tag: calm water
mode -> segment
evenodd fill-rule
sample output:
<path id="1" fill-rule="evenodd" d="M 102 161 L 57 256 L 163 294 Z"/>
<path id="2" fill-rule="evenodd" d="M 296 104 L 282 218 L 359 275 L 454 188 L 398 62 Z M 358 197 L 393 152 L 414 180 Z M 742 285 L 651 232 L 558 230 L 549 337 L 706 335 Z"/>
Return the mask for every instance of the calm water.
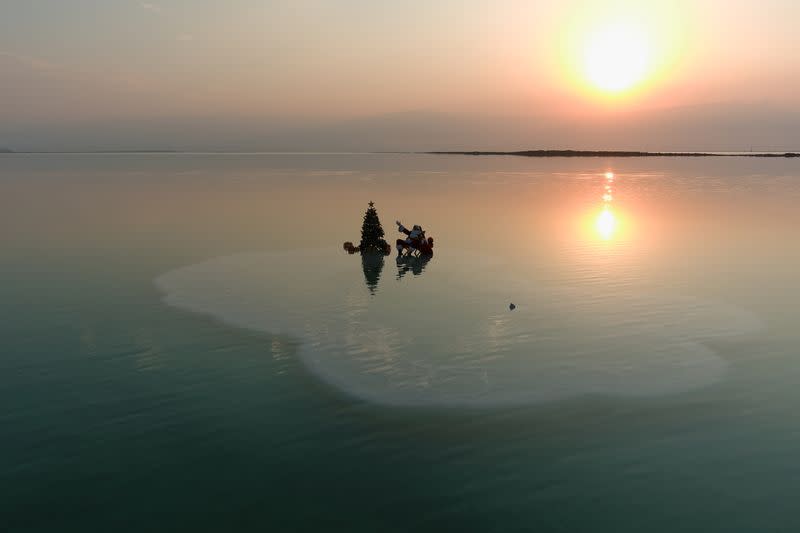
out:
<path id="1" fill-rule="evenodd" d="M 404 155 L 16 155 L 0 156 L 0 334 L 0 526 L 9 531 L 298 531 L 796 531 L 800 526 L 794 498 L 800 488 L 800 389 L 799 283 L 800 162 L 782 159 L 561 159 Z M 389 240 L 397 239 L 394 220 L 423 225 L 435 241 L 435 257 L 427 262 L 348 256 L 341 242 L 357 240 L 368 201 L 374 200 Z"/>

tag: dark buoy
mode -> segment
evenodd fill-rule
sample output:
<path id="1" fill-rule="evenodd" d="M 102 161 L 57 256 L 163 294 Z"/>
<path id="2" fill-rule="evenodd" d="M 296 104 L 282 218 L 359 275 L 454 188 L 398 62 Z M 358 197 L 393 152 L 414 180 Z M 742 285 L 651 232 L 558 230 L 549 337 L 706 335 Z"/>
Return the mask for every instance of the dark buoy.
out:
<path id="1" fill-rule="evenodd" d="M 513 303 L 510 303 L 509 308 L 509 309 L 513 311 L 516 307 L 517 306 Z"/>

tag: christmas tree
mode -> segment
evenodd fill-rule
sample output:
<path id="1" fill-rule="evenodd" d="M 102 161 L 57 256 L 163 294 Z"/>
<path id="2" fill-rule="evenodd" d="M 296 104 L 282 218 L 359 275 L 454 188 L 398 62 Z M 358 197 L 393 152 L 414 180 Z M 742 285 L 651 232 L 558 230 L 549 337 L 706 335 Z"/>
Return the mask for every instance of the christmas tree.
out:
<path id="1" fill-rule="evenodd" d="M 365 213 L 362 228 L 361 242 L 359 247 L 361 254 L 368 253 L 378 253 L 383 254 L 390 253 L 390 247 L 384 238 L 384 231 L 382 227 L 376 210 L 374 206 L 374 202 L 369 202 L 369 207 Z"/>

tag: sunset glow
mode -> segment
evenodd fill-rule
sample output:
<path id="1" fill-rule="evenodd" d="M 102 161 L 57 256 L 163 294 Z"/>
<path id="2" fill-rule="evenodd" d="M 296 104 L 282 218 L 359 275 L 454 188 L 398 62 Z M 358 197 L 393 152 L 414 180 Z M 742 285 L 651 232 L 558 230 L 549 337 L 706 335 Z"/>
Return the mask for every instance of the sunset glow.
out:
<path id="1" fill-rule="evenodd" d="M 568 19 L 564 21 L 564 34 L 560 67 L 564 73 L 563 83 L 592 106 L 612 104 L 616 107 L 657 101 L 663 97 L 663 88 L 679 82 L 686 75 L 681 62 L 686 56 L 687 39 L 692 35 L 693 26 L 689 24 L 685 5 L 677 3 L 644 4 L 624 1 L 611 4 L 587 4 L 585 9 L 573 11 Z"/>
<path id="2" fill-rule="evenodd" d="M 800 420 L 791 408 L 798 404 L 800 267 L 800 0 L 339 0 L 0 0 L 0 269 L 3 353 L 0 357 L 4 531 L 102 533 L 111 527 L 213 533 L 230 530 L 327 531 L 531 531 L 641 533 L 799 531 L 794 503 Z"/>
<path id="3" fill-rule="evenodd" d="M 648 72 L 650 57 L 650 45 L 643 29 L 626 23 L 618 23 L 599 28 L 587 37 L 584 54 L 584 73 L 589 83 L 598 89 L 609 92 L 616 92 L 629 89 L 644 79 Z"/>
<path id="4" fill-rule="evenodd" d="M 457 3 L 412 1 L 404 3 L 233 0 L 223 3 L 166 0 L 118 2 L 79 0 L 80 9 L 72 2 L 15 0 L 8 16 L 0 17 L 0 71 L 3 77 L 0 116 L 0 147 L 23 151 L 162 149 L 248 151 L 404 151 L 562 147 L 611 150 L 648 147 L 664 151 L 796 149 L 794 117 L 800 103 L 800 69 L 794 68 L 800 2 L 781 0 L 726 2 L 719 0 L 582 0 L 578 2 L 504 1 L 488 4 L 472 0 Z M 87 26 L 86 11 L 95 22 Z"/>
<path id="5" fill-rule="evenodd" d="M 616 219 L 613 213 L 609 207 L 605 207 L 598 216 L 596 220 L 596 228 L 600 236 L 605 240 L 609 240 L 613 237 L 616 227 Z"/>

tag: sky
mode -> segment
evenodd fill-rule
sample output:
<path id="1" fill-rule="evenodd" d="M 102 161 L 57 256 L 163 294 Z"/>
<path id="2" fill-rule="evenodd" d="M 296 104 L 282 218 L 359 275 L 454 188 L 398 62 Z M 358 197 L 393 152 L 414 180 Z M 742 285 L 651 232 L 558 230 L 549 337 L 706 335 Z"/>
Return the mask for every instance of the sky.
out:
<path id="1" fill-rule="evenodd" d="M 20 150 L 174 149 L 185 150 L 474 150 L 557 148 L 678 150 L 797 150 L 800 137 L 800 3 L 795 0 L 549 1 L 408 0 L 401 2 L 354 0 L 152 0 L 0 0 L 0 146 Z"/>

